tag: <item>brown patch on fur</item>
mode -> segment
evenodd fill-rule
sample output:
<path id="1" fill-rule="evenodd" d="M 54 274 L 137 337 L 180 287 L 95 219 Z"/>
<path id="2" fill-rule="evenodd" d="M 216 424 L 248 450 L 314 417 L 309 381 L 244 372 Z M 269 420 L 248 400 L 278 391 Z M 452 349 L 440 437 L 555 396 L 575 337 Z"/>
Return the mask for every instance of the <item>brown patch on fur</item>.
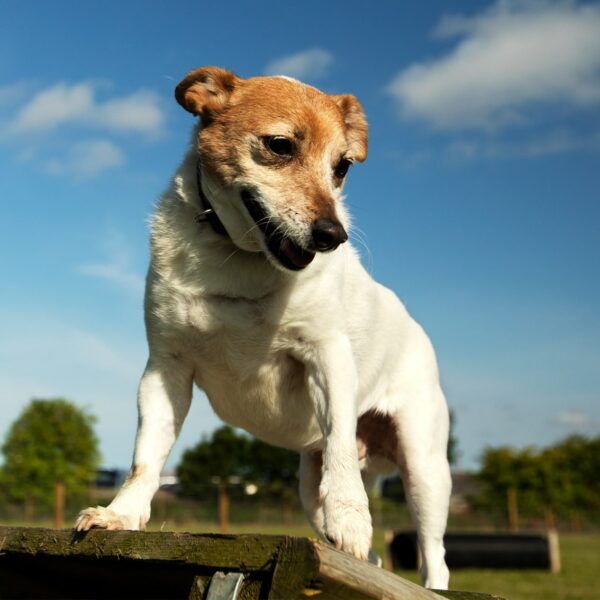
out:
<path id="1" fill-rule="evenodd" d="M 356 436 L 360 459 L 368 454 L 381 456 L 396 464 L 398 463 L 398 433 L 395 422 L 389 414 L 381 413 L 371 410 L 360 416 L 358 420 Z"/>
<path id="2" fill-rule="evenodd" d="M 314 220 L 321 219 L 329 219 L 336 222 L 339 222 L 335 209 L 335 201 L 328 196 L 318 192 L 313 194 L 306 194 L 307 201 L 306 206 L 306 210 L 314 216 Z"/>
<path id="3" fill-rule="evenodd" d="M 323 461 L 323 456 L 321 450 L 309 451 L 308 455 L 310 462 L 312 466 L 316 471 L 320 473 L 322 469 Z"/>
<path id="4" fill-rule="evenodd" d="M 214 67 L 205 67 L 191 72 L 177 87 L 176 96 L 179 103 L 187 110 L 202 117 L 203 125 L 198 138 L 198 146 L 203 168 L 224 185 L 229 186 L 241 177 L 250 176 L 256 186 L 272 190 L 271 195 L 280 208 L 290 207 L 311 221 L 321 218 L 337 219 L 335 212 L 335 203 L 327 188 L 340 157 L 361 161 L 365 159 L 367 148 L 367 125 L 360 103 L 351 95 L 330 96 L 314 88 L 279 77 L 259 77 L 243 79 L 228 71 Z M 290 158 L 273 155 L 264 144 L 264 137 L 282 135 L 294 141 L 294 153 Z M 325 156 L 331 161 L 330 172 L 322 162 Z"/>
<path id="5" fill-rule="evenodd" d="M 347 139 L 350 150 L 350 152 L 356 160 L 362 162 L 366 159 L 368 148 L 368 127 L 362 106 L 358 100 L 353 95 L 342 95 L 332 96 L 333 99 L 340 108 L 344 116 L 344 120 L 347 126 Z"/>
<path id="6" fill-rule="evenodd" d="M 227 106 L 208 127 L 203 128 L 200 134 L 199 143 L 201 153 L 211 164 L 206 165 L 218 172 L 222 170 L 228 175 L 228 168 L 232 161 L 230 154 L 250 149 L 254 152 L 261 154 L 265 164 L 272 163 L 282 170 L 294 171 L 298 181 L 306 181 L 306 174 L 314 176 L 314 162 L 320 160 L 327 145 L 336 138 L 342 150 L 346 150 L 344 119 L 336 104 L 326 95 L 314 89 L 281 78 L 258 77 L 238 81 L 228 98 Z M 281 158 L 273 155 L 256 138 L 276 134 L 296 139 L 296 155 L 282 164 Z M 255 144 L 248 148 L 249 143 Z"/>
<path id="7" fill-rule="evenodd" d="M 175 90 L 175 98 L 181 106 L 188 111 L 201 117 L 206 121 L 210 120 L 217 112 L 226 106 L 228 99 L 239 79 L 233 72 L 217 67 L 204 67 L 190 72 L 178 85 Z"/>

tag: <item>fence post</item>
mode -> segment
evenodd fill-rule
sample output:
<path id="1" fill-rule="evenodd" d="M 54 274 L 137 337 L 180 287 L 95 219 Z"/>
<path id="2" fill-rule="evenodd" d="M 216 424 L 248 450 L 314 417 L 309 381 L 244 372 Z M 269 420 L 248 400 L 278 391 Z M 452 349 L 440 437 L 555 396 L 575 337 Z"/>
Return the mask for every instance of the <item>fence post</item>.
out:
<path id="1" fill-rule="evenodd" d="M 519 518 L 518 511 L 517 492 L 515 488 L 511 487 L 507 489 L 507 502 L 508 520 L 509 530 L 515 532 L 519 530 Z"/>
<path id="2" fill-rule="evenodd" d="M 64 482 L 58 480 L 55 482 L 54 515 L 54 521 L 53 525 L 55 529 L 61 529 L 64 525 L 65 496 L 65 489 Z"/>
<path id="3" fill-rule="evenodd" d="M 229 515 L 229 499 L 227 491 L 227 484 L 222 482 L 218 485 L 218 521 L 219 531 L 222 533 L 227 533 L 228 529 Z"/>
<path id="4" fill-rule="evenodd" d="M 554 528 L 547 531 L 548 547 L 549 551 L 550 567 L 551 573 L 556 574 L 560 573 L 561 568 L 561 564 L 559 540 L 558 531 Z"/>

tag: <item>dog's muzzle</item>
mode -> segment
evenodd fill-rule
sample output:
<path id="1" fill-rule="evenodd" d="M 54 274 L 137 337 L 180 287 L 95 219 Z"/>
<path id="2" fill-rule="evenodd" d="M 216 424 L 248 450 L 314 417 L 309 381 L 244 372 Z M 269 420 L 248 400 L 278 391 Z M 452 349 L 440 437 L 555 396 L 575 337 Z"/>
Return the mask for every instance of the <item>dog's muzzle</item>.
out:
<path id="1" fill-rule="evenodd" d="M 331 219 L 318 219 L 313 223 L 311 244 L 309 248 L 302 247 L 281 231 L 281 223 L 269 217 L 260 202 L 255 199 L 251 192 L 243 190 L 241 194 L 242 200 L 250 215 L 264 236 L 268 250 L 282 266 L 290 270 L 298 271 L 303 269 L 311 263 L 315 256 L 316 252 L 325 252 L 333 250 L 348 239 L 347 233 L 341 224 Z"/>

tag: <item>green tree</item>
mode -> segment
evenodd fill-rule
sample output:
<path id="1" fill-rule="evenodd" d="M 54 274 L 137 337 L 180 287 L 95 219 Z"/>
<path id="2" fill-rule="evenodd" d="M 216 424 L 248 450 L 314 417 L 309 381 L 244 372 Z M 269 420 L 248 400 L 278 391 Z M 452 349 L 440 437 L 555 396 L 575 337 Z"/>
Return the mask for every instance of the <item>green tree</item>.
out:
<path id="1" fill-rule="evenodd" d="M 505 507 L 507 491 L 511 488 L 516 493 L 520 512 L 530 515 L 555 514 L 567 516 L 573 511 L 583 511 L 589 514 L 597 514 L 600 509 L 600 483 L 597 476 L 600 471 L 600 437 L 591 440 L 581 436 L 572 436 L 545 449 L 527 448 L 520 450 L 506 447 L 496 448 L 489 448 L 484 452 L 479 478 L 484 485 L 484 492 L 476 502 L 484 507 L 501 509 Z"/>
<path id="2" fill-rule="evenodd" d="M 250 441 L 249 437 L 238 434 L 231 426 L 224 426 L 214 431 L 210 437 L 204 436 L 198 444 L 184 452 L 177 468 L 178 477 L 184 494 L 201 498 L 218 483 L 227 482 L 232 478 L 238 478 L 245 479 L 250 470 L 246 460 Z"/>
<path id="3" fill-rule="evenodd" d="M 92 427 L 96 418 L 64 399 L 33 399 L 11 426 L 1 449 L 5 460 L 0 474 L 0 478 L 9 497 L 14 500 L 35 501 L 45 506 L 52 506 L 56 481 L 62 481 L 70 497 L 86 494 L 89 483 L 93 480 L 99 461 L 98 442 Z"/>
<path id="4" fill-rule="evenodd" d="M 458 458 L 460 454 L 458 447 L 458 440 L 455 433 L 456 421 L 455 411 L 451 409 L 449 413 L 449 436 L 447 450 L 447 455 L 449 463 L 452 465 L 456 464 Z"/>
<path id="5" fill-rule="evenodd" d="M 276 499 L 288 500 L 297 497 L 299 457 L 298 453 L 278 447 L 272 446 L 254 437 L 249 444 L 250 468 L 249 479 L 258 484 L 262 493 Z"/>
<path id="6" fill-rule="evenodd" d="M 544 508 L 543 495 L 544 478 L 538 452 L 531 448 L 519 450 L 508 447 L 489 448 L 484 452 L 479 479 L 484 485 L 484 493 L 481 499 L 483 505 L 495 509 L 499 512 L 510 511 L 509 491 L 511 492 L 518 505 L 518 512 L 525 514 L 541 514 Z"/>
<path id="7" fill-rule="evenodd" d="M 230 496 L 242 496 L 247 484 L 255 484 L 258 498 L 276 499 L 282 502 L 282 507 L 285 515 L 291 516 L 291 498 L 296 496 L 298 455 L 291 451 L 273 447 L 259 440 L 237 431 L 226 424 L 218 429 L 209 437 L 205 437 L 195 446 L 184 453 L 177 470 L 183 494 L 207 500 L 217 491 L 217 512 L 220 531 L 226 532 L 228 528 Z"/>
<path id="8" fill-rule="evenodd" d="M 560 512 L 566 512 L 576 509 L 588 510 L 597 514 L 600 510 L 600 481 L 598 477 L 600 470 L 600 436 L 591 439 L 578 435 L 572 435 L 542 452 L 540 458 L 545 467 L 547 482 L 545 489 L 547 494 L 547 503 Z"/>
<path id="9" fill-rule="evenodd" d="M 253 483 L 257 485 L 260 494 L 275 497 L 284 497 L 291 488 L 296 493 L 297 483 L 298 456 L 295 452 L 271 446 L 225 425 L 214 431 L 210 437 L 205 436 L 196 446 L 185 451 L 177 470 L 183 493 L 189 495 L 202 498 L 218 483 Z"/>

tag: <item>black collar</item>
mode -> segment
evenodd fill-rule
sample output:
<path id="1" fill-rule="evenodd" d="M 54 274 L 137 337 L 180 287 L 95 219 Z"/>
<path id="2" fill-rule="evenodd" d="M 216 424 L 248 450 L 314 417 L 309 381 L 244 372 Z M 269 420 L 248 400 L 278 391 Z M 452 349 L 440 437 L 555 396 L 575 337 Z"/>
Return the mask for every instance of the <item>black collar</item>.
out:
<path id="1" fill-rule="evenodd" d="M 202 210 L 200 214 L 195 219 L 197 223 L 206 222 L 210 225 L 215 233 L 229 237 L 229 236 L 223 224 L 219 218 L 205 194 L 202 188 L 201 181 L 201 165 L 199 160 L 197 166 L 196 173 L 198 192 L 200 203 Z"/>

